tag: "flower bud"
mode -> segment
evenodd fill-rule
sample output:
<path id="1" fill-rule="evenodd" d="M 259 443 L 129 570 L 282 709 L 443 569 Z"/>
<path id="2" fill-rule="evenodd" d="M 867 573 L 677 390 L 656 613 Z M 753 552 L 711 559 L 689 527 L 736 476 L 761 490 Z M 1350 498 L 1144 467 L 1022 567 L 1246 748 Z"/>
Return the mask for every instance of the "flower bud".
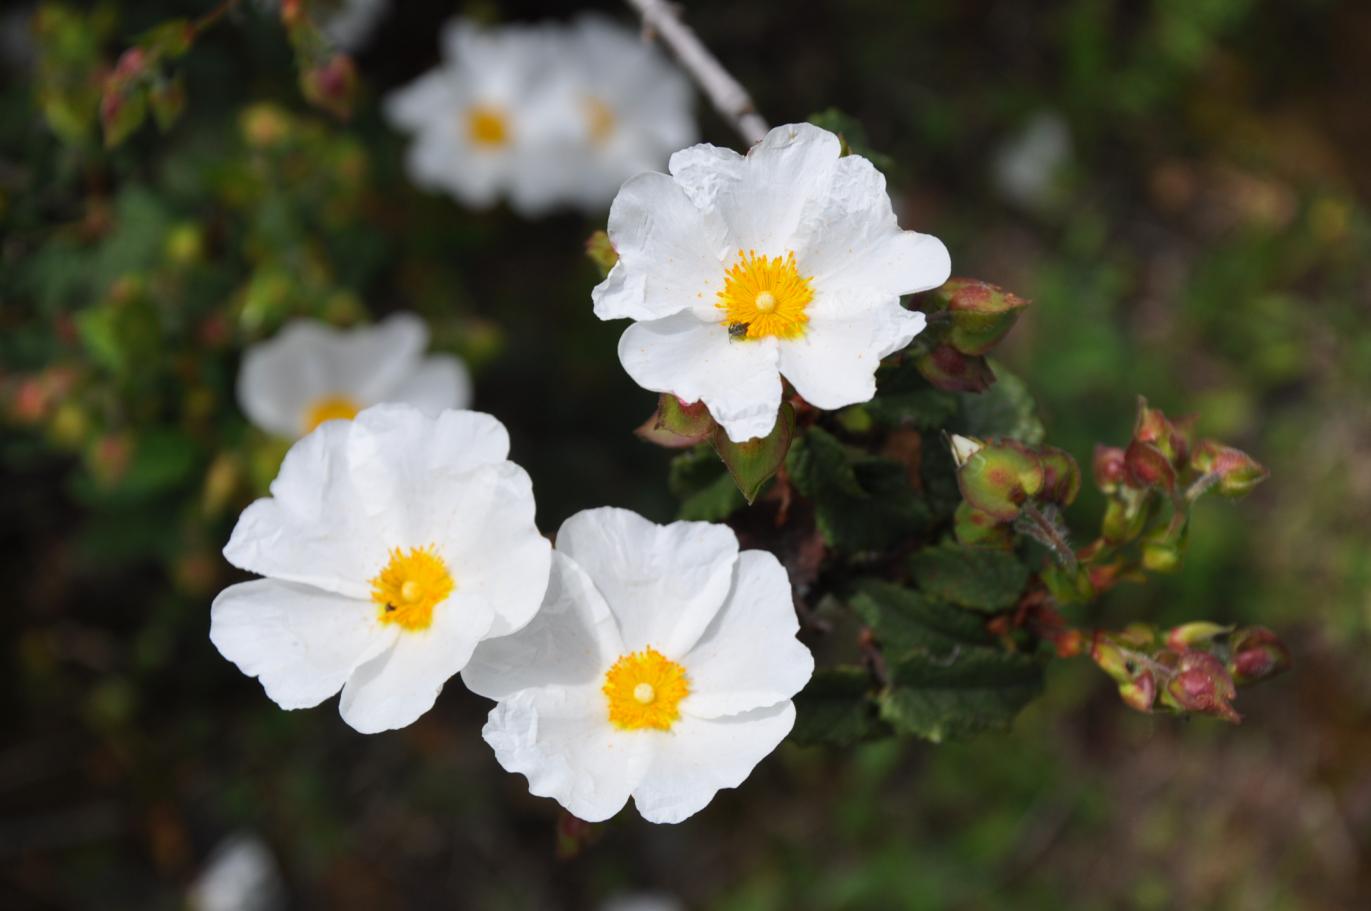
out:
<path id="1" fill-rule="evenodd" d="M 1147 404 L 1146 399 L 1140 396 L 1138 402 L 1138 412 L 1133 437 L 1134 441 L 1153 445 L 1175 468 L 1185 463 L 1188 451 L 1188 433 L 1184 428 L 1173 423 L 1158 409 L 1150 408 Z"/>
<path id="2" fill-rule="evenodd" d="M 964 500 L 957 508 L 954 519 L 954 530 L 958 542 L 966 546 L 992 547 L 1006 549 L 1012 547 L 1014 538 L 1011 526 L 1002 523 L 993 516 L 974 507 Z"/>
<path id="3" fill-rule="evenodd" d="M 1122 684 L 1132 681 L 1136 673 L 1136 668 L 1131 660 L 1126 657 L 1123 649 L 1110 638 L 1100 633 L 1096 633 L 1094 640 L 1091 644 L 1089 654 L 1098 667 L 1116 681 Z"/>
<path id="4" fill-rule="evenodd" d="M 1128 681 L 1119 685 L 1118 690 L 1121 698 L 1124 703 L 1137 711 L 1145 713 L 1151 713 L 1157 694 L 1156 682 L 1151 672 L 1144 670 Z"/>
<path id="5" fill-rule="evenodd" d="M 587 256 L 594 263 L 602 278 L 607 276 L 610 271 L 620 258 L 605 230 L 597 230 L 587 240 L 585 246 Z"/>
<path id="6" fill-rule="evenodd" d="M 1024 501 L 1040 492 L 1044 482 L 1044 468 L 1035 453 L 1013 440 L 991 441 L 967 457 L 958 470 L 958 483 L 965 500 L 977 509 L 1001 521 L 1010 521 L 1017 517 Z"/>
<path id="7" fill-rule="evenodd" d="M 1170 491 L 1174 489 L 1176 481 L 1176 473 L 1175 468 L 1164 452 L 1151 443 L 1134 439 L 1125 452 L 1125 461 L 1129 482 L 1134 486 L 1142 488 L 1160 488 Z"/>
<path id="8" fill-rule="evenodd" d="M 1222 495 L 1230 497 L 1244 496 L 1269 476 L 1269 470 L 1242 451 L 1223 445 L 1211 440 L 1205 440 L 1200 443 L 1191 458 L 1191 466 L 1202 474 L 1218 476 L 1217 488 Z"/>
<path id="9" fill-rule="evenodd" d="M 1230 642 L 1230 657 L 1227 667 L 1236 684 L 1243 685 L 1260 681 L 1277 675 L 1289 669 L 1292 662 L 1289 650 L 1270 629 L 1259 627 L 1237 630 Z"/>
<path id="10" fill-rule="evenodd" d="M 1174 543 L 1166 541 L 1149 541 L 1143 545 L 1141 557 L 1143 568 L 1150 572 L 1166 574 L 1177 571 L 1181 566 L 1183 559 L 1183 551 L 1181 547 Z"/>
<path id="11" fill-rule="evenodd" d="M 958 468 L 963 467 L 971 457 L 985 447 L 985 442 L 980 439 L 954 434 L 950 438 L 950 445 L 953 457 Z"/>
<path id="12" fill-rule="evenodd" d="M 1133 497 L 1112 498 L 1107 502 L 1105 511 L 1101 524 L 1101 533 L 1104 539 L 1113 545 L 1133 540 L 1141 533 L 1153 510 L 1153 498 L 1141 499 Z"/>
<path id="13" fill-rule="evenodd" d="M 240 115 L 239 120 L 240 129 L 246 142 L 254 148 L 263 149 L 278 145 L 289 136 L 292 128 L 292 122 L 288 114 L 277 106 L 269 103 L 258 103 L 245 108 Z"/>
<path id="14" fill-rule="evenodd" d="M 1167 685 L 1168 701 L 1181 711 L 1213 715 L 1234 723 L 1240 722 L 1241 717 L 1231 706 L 1231 701 L 1236 695 L 1235 685 L 1223 663 L 1207 652 L 1189 651 L 1179 656 L 1175 674 Z"/>
<path id="15" fill-rule="evenodd" d="M 1195 648 L 1208 646 L 1216 637 L 1229 633 L 1234 628 L 1206 621 L 1198 621 L 1181 625 L 1170 630 L 1166 637 L 1166 644 L 1169 649 L 1181 653 Z"/>
<path id="16" fill-rule="evenodd" d="M 1026 306 L 1029 302 L 994 285 L 972 279 L 952 278 L 935 292 L 935 297 L 947 310 L 951 316 L 951 326 L 945 338 L 948 344 L 962 354 L 971 356 L 985 355 L 1004 337 L 1017 320 L 1019 310 Z"/>
<path id="17" fill-rule="evenodd" d="M 351 57 L 339 52 L 320 64 L 301 73 L 301 89 L 307 101 L 341 119 L 350 117 L 356 97 L 358 83 L 356 69 Z"/>
<path id="18" fill-rule="evenodd" d="M 669 448 L 684 448 L 693 446 L 709 438 L 715 427 L 715 423 L 704 402 L 688 404 L 671 394 L 665 393 L 660 396 L 657 410 L 635 432 L 640 438 L 652 443 Z"/>
<path id="19" fill-rule="evenodd" d="M 1078 493 L 1081 485 L 1081 472 L 1074 458 L 1064 450 L 1051 446 L 1043 445 L 1038 448 L 1038 455 L 1044 470 L 1044 483 L 1041 496 L 1063 506 L 1071 505 Z"/>
<path id="20" fill-rule="evenodd" d="M 1107 494 L 1115 493 L 1128 480 L 1125 453 L 1121 448 L 1096 445 L 1093 461 L 1093 472 L 1096 485 L 1103 492 Z"/>
<path id="21" fill-rule="evenodd" d="M 949 345 L 941 344 L 929 352 L 918 357 L 915 364 L 921 375 L 936 388 L 946 391 L 959 392 L 983 392 L 996 381 L 993 372 L 984 358 L 964 355 Z"/>

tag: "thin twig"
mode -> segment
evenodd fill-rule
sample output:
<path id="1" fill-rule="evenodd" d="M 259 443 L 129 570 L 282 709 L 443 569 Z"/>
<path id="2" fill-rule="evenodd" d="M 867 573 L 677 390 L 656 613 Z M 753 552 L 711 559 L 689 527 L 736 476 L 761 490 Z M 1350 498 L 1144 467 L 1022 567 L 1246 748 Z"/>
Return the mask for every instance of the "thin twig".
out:
<path id="1" fill-rule="evenodd" d="M 730 122 L 749 146 L 761 140 L 769 129 L 767 123 L 757 112 L 749 94 L 709 51 L 690 28 L 681 20 L 678 8 L 665 0 L 626 0 L 640 14 L 646 30 L 655 33 L 672 49 L 679 61 L 704 92 L 718 112 Z"/>

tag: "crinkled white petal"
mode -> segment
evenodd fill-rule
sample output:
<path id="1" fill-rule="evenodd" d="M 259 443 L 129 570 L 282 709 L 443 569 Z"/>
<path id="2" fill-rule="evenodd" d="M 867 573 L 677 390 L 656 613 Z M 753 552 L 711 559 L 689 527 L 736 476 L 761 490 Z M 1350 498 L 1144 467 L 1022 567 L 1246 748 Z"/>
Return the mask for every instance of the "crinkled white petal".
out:
<path id="1" fill-rule="evenodd" d="M 745 157 L 732 149 L 717 147 L 706 142 L 676 151 L 670 158 L 668 168 L 671 175 L 682 188 L 695 206 L 704 211 L 715 211 L 720 194 L 732 189 L 742 178 L 745 165 Z"/>
<path id="2" fill-rule="evenodd" d="M 471 377 L 464 363 L 454 355 L 438 354 L 425 357 L 415 371 L 403 379 L 384 396 L 386 401 L 413 405 L 427 415 L 436 416 L 445 410 L 466 408 L 470 405 L 472 393 Z"/>
<path id="3" fill-rule="evenodd" d="M 726 526 L 700 522 L 676 522 L 662 527 L 628 510 L 607 507 L 582 511 L 566 520 L 557 534 L 556 550 L 575 562 L 590 577 L 616 619 L 626 652 L 637 652 L 650 645 L 669 658 L 678 659 L 696 643 L 721 606 L 731 584 L 738 548 L 736 535 Z"/>
<path id="4" fill-rule="evenodd" d="M 447 599 L 434 607 L 431 625 L 427 629 L 414 631 L 402 630 L 388 649 L 356 669 L 344 685 L 340 702 L 340 714 L 350 726 L 362 733 L 375 733 L 407 726 L 432 708 L 445 683 L 465 666 L 477 644 L 489 629 L 493 615 L 485 599 L 464 593 L 460 588 Z"/>
<path id="5" fill-rule="evenodd" d="M 284 709 L 309 708 L 336 694 L 357 667 L 387 648 L 395 638 L 395 629 L 388 629 L 377 620 L 376 605 L 303 585 L 262 578 L 228 587 L 216 597 L 211 609 L 210 639 L 218 650 L 246 675 L 258 678 L 270 698 Z"/>
<path id="6" fill-rule="evenodd" d="M 815 301 L 805 333 L 800 338 L 785 340 L 780 344 L 779 367 L 781 373 L 804 399 L 817 407 L 831 410 L 871 400 L 876 392 L 875 373 L 882 358 L 902 349 L 925 327 L 926 319 L 923 314 L 903 308 L 897 299 L 879 293 L 831 293 Z"/>
<path id="7" fill-rule="evenodd" d="M 900 230 L 887 192 L 885 177 L 865 158 L 851 154 L 838 160 L 828 191 L 812 201 L 794 240 L 794 248 L 803 271 L 813 277 L 817 289 L 862 289 L 900 296 L 940 286 L 950 275 L 950 261 L 946 248 L 936 237 Z"/>
<path id="8" fill-rule="evenodd" d="M 255 501 L 241 515 L 223 552 L 228 561 L 239 568 L 268 577 L 309 585 L 360 600 L 370 597 L 368 580 L 385 561 L 388 545 L 357 487 L 348 460 L 348 445 L 353 423 L 332 420 L 292 445 L 271 488 L 272 496 Z"/>
<path id="9" fill-rule="evenodd" d="M 453 78 L 447 70 L 439 68 L 425 73 L 410 83 L 390 93 L 384 100 L 382 107 L 384 117 L 394 126 L 410 130 L 419 130 L 428 126 L 433 119 L 433 113 L 446 107 L 454 108 L 457 101 Z"/>
<path id="10" fill-rule="evenodd" d="M 774 427 L 782 392 L 778 368 L 778 346 L 775 338 L 740 341 L 731 340 L 722 323 L 702 321 L 689 312 L 660 319 L 635 323 L 627 328 L 619 343 L 619 359 L 632 379 L 647 390 L 672 393 L 687 402 L 704 401 L 715 420 L 724 427 L 730 439 L 739 442 L 768 434 Z"/>
<path id="11" fill-rule="evenodd" d="M 633 791 L 635 805 L 644 818 L 654 823 L 678 823 L 704 808 L 720 789 L 739 787 L 758 763 L 775 749 L 792 728 L 795 717 L 794 703 L 787 701 L 777 705 L 715 719 L 705 719 L 683 716 L 669 731 L 656 734 L 651 765 Z"/>
<path id="12" fill-rule="evenodd" d="M 740 180 L 721 186 L 715 202 L 728 228 L 730 241 L 738 250 L 752 250 L 768 255 L 781 255 L 793 248 L 797 233 L 818 202 L 827 198 L 839 159 L 840 143 L 834 134 L 809 124 L 790 124 L 774 128 L 748 152 Z"/>
<path id="13" fill-rule="evenodd" d="M 642 274 L 641 282 L 603 282 L 592 291 L 595 313 L 601 320 L 618 318 L 651 319 L 665 317 L 689 308 L 712 308 L 723 283 L 726 245 L 722 222 L 697 208 L 679 184 L 663 173 L 645 173 L 626 181 L 611 206 L 607 231 L 624 271 Z"/>
<path id="14" fill-rule="evenodd" d="M 622 731 L 609 724 L 604 696 L 597 685 L 570 687 L 553 687 L 525 690 L 498 704 L 492 711 L 482 733 L 503 769 L 527 776 L 531 794 L 553 798 L 571 814 L 590 823 L 605 820 L 619 811 L 642 779 L 653 756 L 656 739 L 636 731 Z"/>
<path id="15" fill-rule="evenodd" d="M 463 680 L 472 691 L 498 701 L 531 687 L 602 685 L 606 670 L 626 651 L 612 613 L 586 573 L 568 557 L 554 551 L 550 578 L 542 605 L 530 623 L 515 634 L 483 640 L 463 672 Z"/>
<path id="16" fill-rule="evenodd" d="M 810 651 L 796 637 L 799 628 L 789 577 L 780 562 L 770 553 L 750 549 L 739 554 L 732 587 L 726 601 L 699 641 L 683 659 L 688 674 L 690 691 L 679 707 L 684 714 L 711 719 L 776 704 L 792 698 L 809 681 L 815 665 Z"/>

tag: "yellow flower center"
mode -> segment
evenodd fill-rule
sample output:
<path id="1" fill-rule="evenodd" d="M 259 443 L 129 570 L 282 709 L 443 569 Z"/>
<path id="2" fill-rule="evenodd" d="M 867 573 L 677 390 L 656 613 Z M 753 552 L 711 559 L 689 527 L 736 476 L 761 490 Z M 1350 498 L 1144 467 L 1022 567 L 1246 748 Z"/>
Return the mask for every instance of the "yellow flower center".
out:
<path id="1" fill-rule="evenodd" d="M 398 548 L 391 549 L 389 563 L 370 581 L 373 601 L 379 605 L 379 619 L 384 623 L 394 623 L 409 631 L 425 630 L 430 626 L 434 608 L 448 597 L 454 589 L 454 582 L 443 560 L 437 555 L 433 545 L 404 551 Z"/>
<path id="2" fill-rule="evenodd" d="M 474 145 L 494 148 L 503 146 L 509 143 L 509 129 L 506 116 L 502 110 L 494 106 L 476 105 L 466 111 L 466 124 L 469 138 Z"/>
<path id="3" fill-rule="evenodd" d="M 323 397 L 315 401 L 307 411 L 305 420 L 306 432 L 312 431 L 326 421 L 339 419 L 344 420 L 352 420 L 361 409 L 358 403 L 348 397 L 339 395 L 332 395 Z"/>
<path id="4" fill-rule="evenodd" d="M 649 646 L 640 652 L 623 655 L 606 673 L 603 691 L 607 698 L 609 719 L 612 724 L 624 730 L 654 729 L 668 731 L 680 716 L 678 704 L 690 692 L 684 667 L 664 656 Z"/>
<path id="5" fill-rule="evenodd" d="M 734 338 L 757 339 L 767 337 L 793 339 L 803 335 L 808 319 L 806 309 L 813 299 L 812 277 L 802 276 L 799 272 L 793 251 L 782 257 L 759 256 L 755 251 L 740 252 L 738 261 L 726 271 L 724 288 L 718 294 L 717 307 L 725 312 L 724 324 Z"/>
<path id="6" fill-rule="evenodd" d="M 583 109 L 587 119 L 589 132 L 592 143 L 601 145 L 609 140 L 616 128 L 617 120 L 613 110 L 603 102 L 593 97 L 588 97 L 583 100 Z"/>

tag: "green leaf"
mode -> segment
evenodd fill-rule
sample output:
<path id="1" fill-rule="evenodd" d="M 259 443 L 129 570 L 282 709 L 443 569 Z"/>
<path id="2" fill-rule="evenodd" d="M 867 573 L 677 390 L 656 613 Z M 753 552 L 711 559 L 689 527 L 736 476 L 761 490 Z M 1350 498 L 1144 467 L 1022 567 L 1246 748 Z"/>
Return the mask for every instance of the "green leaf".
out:
<path id="1" fill-rule="evenodd" d="M 858 590 L 851 600 L 851 606 L 872 630 L 887 657 L 896 658 L 903 654 L 921 649 L 947 654 L 961 645 L 993 645 L 994 639 L 986 630 L 984 616 L 942 602 L 927 594 L 882 581 L 867 579 L 858 583 Z"/>
<path id="2" fill-rule="evenodd" d="M 792 481 L 800 493 L 813 501 L 817 526 L 827 545 L 844 552 L 880 551 L 926 528 L 930 520 L 928 506 L 910 487 L 906 467 L 898 462 L 849 450 L 831 434 L 814 426 L 792 446 L 788 467 Z"/>
<path id="3" fill-rule="evenodd" d="M 934 742 L 963 738 L 982 731 L 1007 729 L 1018 712 L 1042 690 L 1042 665 L 1030 656 L 977 647 L 958 647 L 943 655 L 921 650 L 889 664 L 890 687 L 878 697 L 880 716 L 899 733 L 911 734 Z"/>
<path id="4" fill-rule="evenodd" d="M 1028 581 L 1029 569 L 1011 552 L 985 548 L 963 547 L 948 541 L 936 547 L 925 548 L 910 557 L 910 568 L 920 589 L 940 599 L 980 611 L 995 611 L 1014 606 Z"/>
<path id="5" fill-rule="evenodd" d="M 934 388 L 920 373 L 912 358 L 906 358 L 901 364 L 881 367 L 878 373 L 878 395 L 864 408 L 878 421 L 893 426 L 909 426 L 922 430 L 940 429 L 957 415 L 959 403 L 957 395 Z"/>
<path id="6" fill-rule="evenodd" d="M 815 673 L 803 691 L 795 697 L 796 721 L 789 738 L 800 745 L 830 744 L 840 746 L 848 746 L 887 734 L 888 730 L 877 715 L 875 704 L 872 700 L 872 678 L 864 668 L 845 666 L 822 669 Z"/>
<path id="7" fill-rule="evenodd" d="M 677 456 L 671 463 L 668 482 L 669 490 L 682 502 L 678 518 L 697 521 L 721 521 L 743 506 L 744 501 L 732 479 L 711 447 L 701 446 Z"/>
<path id="8" fill-rule="evenodd" d="M 195 38 L 195 30 L 193 24 L 186 18 L 178 18 L 165 21 L 143 33 L 138 39 L 138 44 L 151 55 L 172 58 L 180 57 L 190 50 Z"/>
<path id="9" fill-rule="evenodd" d="M 747 503 L 752 503 L 767 480 L 771 478 L 785 461 L 794 435 L 795 415 L 793 407 L 788 403 L 782 403 L 775 425 L 767 436 L 737 443 L 730 440 L 722 426 L 715 427 L 713 434 L 714 446 Z"/>
<path id="10" fill-rule="evenodd" d="M 952 428 L 963 435 L 985 438 L 1008 437 L 1032 445 L 1040 443 L 1044 436 L 1044 427 L 1036 412 L 1036 407 L 1024 382 L 997 363 L 993 366 L 997 382 L 985 392 L 957 394 L 961 407 L 959 416 Z"/>
<path id="11" fill-rule="evenodd" d="M 147 112 L 147 100 L 144 90 L 135 87 L 124 91 L 107 90 L 101 101 L 100 110 L 105 146 L 112 149 L 120 145 L 144 122 Z"/>

